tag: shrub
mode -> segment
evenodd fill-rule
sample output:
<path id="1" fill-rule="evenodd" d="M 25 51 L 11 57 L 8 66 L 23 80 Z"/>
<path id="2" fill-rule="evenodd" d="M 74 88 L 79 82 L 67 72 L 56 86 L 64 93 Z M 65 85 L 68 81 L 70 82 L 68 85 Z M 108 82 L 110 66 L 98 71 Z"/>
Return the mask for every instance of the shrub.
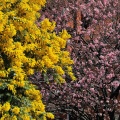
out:
<path id="1" fill-rule="evenodd" d="M 55 22 L 51 22 L 47 19 L 46 19 L 39 23 L 39 26 L 36 25 L 36 21 L 39 16 L 38 10 L 45 5 L 46 1 L 44 0 L 10 0 L 4 1 L 0 0 L 0 58 L 0 120 L 14 120 L 21 119 L 25 120 L 36 119 L 44 119 L 44 120 L 48 117 L 52 119 L 54 118 L 53 114 L 45 112 L 45 106 L 42 102 L 42 97 L 40 93 L 37 89 L 35 85 L 31 84 L 28 80 L 28 76 L 34 73 L 34 71 L 41 71 L 45 75 L 48 70 L 54 73 L 56 77 L 53 79 L 60 82 L 66 82 L 62 77 L 64 73 L 72 74 L 67 68 L 67 66 L 71 66 L 73 62 L 70 58 L 68 53 L 65 49 L 67 39 L 71 37 L 70 36 L 65 29 L 57 36 L 54 31 L 55 26 Z M 73 77 L 75 76 L 70 76 Z"/>

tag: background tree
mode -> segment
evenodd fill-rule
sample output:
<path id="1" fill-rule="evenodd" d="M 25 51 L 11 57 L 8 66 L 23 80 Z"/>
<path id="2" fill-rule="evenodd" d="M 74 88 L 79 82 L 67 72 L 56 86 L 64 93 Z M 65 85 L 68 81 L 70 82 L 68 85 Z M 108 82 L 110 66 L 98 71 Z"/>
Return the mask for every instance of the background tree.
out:
<path id="1" fill-rule="evenodd" d="M 96 1 L 94 0 L 88 1 L 76 1 L 76 3 L 71 5 L 77 5 L 77 10 L 78 10 L 82 11 L 80 31 L 78 34 L 73 26 L 71 35 L 75 35 L 71 40 L 72 49 L 71 55 L 74 60 L 74 72 L 77 78 L 77 82 L 66 83 L 62 86 L 57 85 L 53 84 L 49 86 L 44 84 L 45 88 L 41 87 L 40 82 L 39 85 L 40 89 L 42 89 L 43 97 L 47 103 L 51 103 L 55 105 L 59 112 L 62 111 L 68 113 L 64 111 L 69 109 L 73 111 L 79 119 L 85 119 L 85 120 L 89 119 L 102 120 L 109 119 L 114 120 L 119 113 L 120 101 L 119 97 L 120 81 L 119 82 L 120 76 L 120 55 L 119 57 L 120 51 L 120 15 L 119 17 L 120 12 L 119 8 L 120 4 L 118 0 L 105 1 L 103 0 Z M 67 22 L 62 21 L 74 16 L 71 13 L 69 18 L 65 11 L 62 17 L 60 14 L 60 10 L 71 10 L 77 11 L 74 7 L 70 7 L 71 1 L 62 1 L 67 3 L 60 5 L 58 1 L 54 1 L 53 3 L 57 2 L 56 4 L 52 4 L 55 8 L 49 8 L 49 3 L 44 11 L 46 16 L 56 20 L 59 27 L 63 23 L 64 28 L 67 28 Z M 57 14 L 59 8 L 59 14 L 53 16 L 46 14 L 52 12 Z M 67 16 L 65 19 L 61 18 L 64 16 Z M 69 81 L 69 76 L 66 80 Z"/>

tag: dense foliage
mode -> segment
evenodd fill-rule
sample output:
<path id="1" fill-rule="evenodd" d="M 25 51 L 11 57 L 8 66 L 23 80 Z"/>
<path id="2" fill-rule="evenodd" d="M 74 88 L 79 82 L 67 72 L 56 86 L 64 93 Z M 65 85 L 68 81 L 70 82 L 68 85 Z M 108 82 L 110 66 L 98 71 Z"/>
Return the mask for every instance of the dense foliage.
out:
<path id="1" fill-rule="evenodd" d="M 62 86 L 53 83 L 53 84 L 48 85 L 40 83 L 38 85 L 40 88 L 44 97 L 43 97 L 47 104 L 51 104 L 55 106 L 55 111 L 72 114 L 73 119 L 78 119 L 74 117 L 77 117 L 81 120 L 104 120 L 108 119 L 113 120 L 118 119 L 115 117 L 119 117 L 120 99 L 119 100 L 120 80 L 120 18 L 119 13 L 120 15 L 120 8 L 119 10 L 120 5 L 119 0 L 89 0 L 91 1 L 83 0 L 84 1 L 78 0 L 74 1 L 66 0 L 61 2 L 57 2 L 60 0 L 49 1 L 46 8 L 44 8 L 42 19 L 45 17 L 50 17 L 51 20 L 56 20 L 58 28 L 56 28 L 56 32 L 63 28 L 68 29 L 71 34 L 72 38 L 68 44 L 70 44 L 72 50 L 70 50 L 72 58 L 73 58 L 75 63 L 73 67 L 74 67 L 74 72 L 78 81 L 63 84 Z M 77 12 L 81 12 L 81 16 L 80 27 L 76 27 L 79 21 L 77 23 Z M 70 30 L 68 27 L 68 21 L 74 21 L 70 25 Z M 35 76 L 34 79 L 40 79 L 40 73 L 37 78 Z M 68 81 L 71 79 L 67 76 L 66 81 Z M 76 28 L 80 28 L 79 29 L 78 33 Z M 48 107 L 52 110 L 51 106 Z M 71 14 L 75 12 L 76 14 Z"/>
<path id="2" fill-rule="evenodd" d="M 6 1 L 0 0 L 0 119 L 3 120 L 18 120 L 16 119 L 23 120 L 39 120 L 37 119 L 43 120 L 47 119 L 47 117 L 52 119 L 54 118 L 53 114 L 49 113 L 45 111 L 45 106 L 42 102 L 42 98 L 41 94 L 39 90 L 37 90 L 36 86 L 32 84 L 28 81 L 28 76 L 33 74 L 34 72 L 39 71 L 43 73 L 46 77 L 47 71 L 51 72 L 54 76 L 53 82 L 54 80 L 60 83 L 65 82 L 63 76 L 65 73 L 72 77 L 71 78 L 75 79 L 75 78 L 72 72 L 71 64 L 74 62 L 70 59 L 69 54 L 65 49 L 66 44 L 67 40 L 70 36 L 65 29 L 57 36 L 53 30 L 55 26 L 55 22 L 51 22 L 47 19 L 45 19 L 36 26 L 36 20 L 40 17 L 40 13 L 38 12 L 44 4 L 45 6 L 46 0 L 4 0 Z"/>

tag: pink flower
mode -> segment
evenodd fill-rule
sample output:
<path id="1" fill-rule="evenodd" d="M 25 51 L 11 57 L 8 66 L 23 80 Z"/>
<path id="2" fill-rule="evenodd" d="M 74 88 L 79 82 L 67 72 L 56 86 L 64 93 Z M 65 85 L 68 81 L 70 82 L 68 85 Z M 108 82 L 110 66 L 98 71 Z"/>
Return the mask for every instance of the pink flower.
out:
<path id="1" fill-rule="evenodd" d="M 98 14 L 99 14 L 99 10 L 100 9 L 96 8 L 93 10 Z"/>
<path id="2" fill-rule="evenodd" d="M 93 18 L 93 23 L 95 23 L 95 25 L 98 21 L 94 19 Z"/>
<path id="3" fill-rule="evenodd" d="M 104 59 L 104 56 L 102 55 L 99 56 L 101 57 L 99 58 Z"/>
<path id="4" fill-rule="evenodd" d="M 111 89 L 108 89 L 109 92 L 111 92 Z"/>
<path id="5" fill-rule="evenodd" d="M 106 6 L 108 2 L 108 0 L 103 0 L 103 4 Z"/>
<path id="6" fill-rule="evenodd" d="M 106 78 L 111 79 L 113 76 L 114 78 L 114 74 L 108 74 L 106 77 Z"/>
<path id="7" fill-rule="evenodd" d="M 117 104 L 118 102 L 118 100 L 114 100 L 114 103 Z"/>
<path id="8" fill-rule="evenodd" d="M 120 85 L 120 82 L 118 81 L 113 81 L 112 84 L 112 86 L 117 87 Z"/>
<path id="9" fill-rule="evenodd" d="M 108 16 L 108 17 L 112 17 L 112 15 L 109 11 Z"/>
<path id="10" fill-rule="evenodd" d="M 80 84 L 76 83 L 75 86 L 76 87 L 80 87 Z"/>
<path id="11" fill-rule="evenodd" d="M 86 7 L 83 3 L 82 5 L 80 5 L 81 10 L 82 9 L 86 9 Z"/>
<path id="12" fill-rule="evenodd" d="M 90 91 L 94 93 L 95 92 L 94 88 L 90 88 Z"/>
<path id="13" fill-rule="evenodd" d="M 102 99 L 100 102 L 101 103 L 103 103 Z"/>

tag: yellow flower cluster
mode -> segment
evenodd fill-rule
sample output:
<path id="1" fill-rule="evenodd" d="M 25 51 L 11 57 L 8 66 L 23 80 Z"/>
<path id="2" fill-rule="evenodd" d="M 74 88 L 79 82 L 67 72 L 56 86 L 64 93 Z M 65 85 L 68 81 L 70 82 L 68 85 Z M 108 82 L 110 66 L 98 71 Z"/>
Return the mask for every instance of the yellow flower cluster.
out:
<path id="1" fill-rule="evenodd" d="M 16 92 L 15 86 L 11 84 L 9 84 L 7 85 L 8 89 L 8 90 L 12 91 L 13 94 L 17 93 Z"/>
<path id="2" fill-rule="evenodd" d="M 0 77 L 6 77 L 7 73 L 3 70 L 0 70 Z"/>
<path id="3" fill-rule="evenodd" d="M 35 89 L 36 88 L 31 88 L 33 89 L 26 90 L 25 94 L 29 96 L 31 99 L 40 100 L 41 98 L 40 91 Z"/>
<path id="4" fill-rule="evenodd" d="M 51 119 L 55 119 L 54 118 L 53 114 L 49 113 L 47 113 L 46 116 Z"/>
<path id="5" fill-rule="evenodd" d="M 1 120 L 18 120 L 16 119 L 28 120 L 33 119 L 38 120 L 40 115 L 42 115 L 43 120 L 46 120 L 46 116 L 52 119 L 55 117 L 50 113 L 46 113 L 44 105 L 41 100 L 42 99 L 41 95 L 39 91 L 35 89 L 35 86 L 31 85 L 28 80 L 28 76 L 34 73 L 34 71 L 42 71 L 46 72 L 51 68 L 54 72 L 54 73 L 58 75 L 57 78 L 61 83 L 65 82 L 64 78 L 62 77 L 65 73 L 70 74 L 71 78 L 75 78 L 71 71 L 73 62 L 70 58 L 69 53 L 65 49 L 67 40 L 71 37 L 66 30 L 62 30 L 57 36 L 53 31 L 55 27 L 55 22 L 50 22 L 47 18 L 40 22 L 40 26 L 35 25 L 36 20 L 40 15 L 38 11 L 41 7 L 45 5 L 46 0 L 0 0 L 0 90 L 8 94 L 4 94 L 6 99 L 5 101 L 1 96 L 0 107 L 0 114 Z"/>
<path id="6" fill-rule="evenodd" d="M 55 25 L 56 25 L 54 21 L 52 22 L 48 21 L 50 20 L 46 18 L 47 19 L 43 19 L 45 20 L 41 22 L 41 26 L 42 30 L 46 30 L 44 31 L 48 30 L 53 31 L 55 27 Z"/>
<path id="7" fill-rule="evenodd" d="M 14 107 L 12 110 L 13 113 L 17 115 L 18 113 L 19 115 L 20 109 L 19 107 L 18 107 Z"/>
<path id="8" fill-rule="evenodd" d="M 4 104 L 0 104 L 0 114 L 1 118 L 0 119 L 3 120 L 19 120 L 17 119 L 26 120 L 38 120 L 40 119 L 39 116 L 43 116 L 41 117 L 45 118 L 40 120 L 46 120 L 47 117 L 52 119 L 53 117 L 54 119 L 54 115 L 51 113 L 50 112 L 47 116 L 47 112 L 45 112 L 45 105 L 42 103 L 40 91 L 35 89 L 33 85 L 28 82 L 26 82 L 27 86 L 23 89 L 22 88 L 22 92 L 26 87 L 26 90 L 21 94 L 25 94 L 25 96 L 23 96 L 19 93 L 17 96 L 17 92 L 14 96 L 14 99 L 18 98 L 17 99 L 18 102 L 19 98 L 20 100 L 17 104 L 16 101 L 5 102 Z M 23 97 L 25 99 L 20 99 L 21 98 Z M 16 91 L 19 92 L 21 91 Z M 26 95 L 26 99 L 25 97 Z M 11 114 L 12 112 L 12 116 Z"/>
<path id="9" fill-rule="evenodd" d="M 10 110 L 10 104 L 11 103 L 7 102 L 2 106 L 1 105 L 1 110 L 6 112 Z"/>
<path id="10" fill-rule="evenodd" d="M 60 32 L 60 37 L 64 39 L 67 39 L 71 37 L 67 32 L 66 30 L 62 30 L 61 34 Z"/>
<path id="11" fill-rule="evenodd" d="M 63 75 L 64 75 L 64 73 L 63 69 L 59 66 L 55 66 L 55 68 L 58 74 Z"/>

